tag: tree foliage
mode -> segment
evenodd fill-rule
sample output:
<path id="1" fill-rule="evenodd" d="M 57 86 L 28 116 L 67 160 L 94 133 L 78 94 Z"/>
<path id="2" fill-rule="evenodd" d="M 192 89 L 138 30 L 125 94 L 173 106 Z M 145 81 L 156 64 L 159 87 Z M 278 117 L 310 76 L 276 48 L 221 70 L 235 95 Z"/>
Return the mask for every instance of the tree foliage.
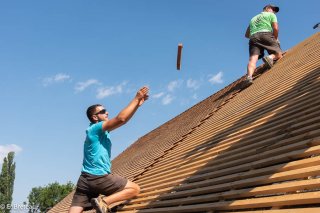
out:
<path id="1" fill-rule="evenodd" d="M 74 188 L 74 183 L 73 185 L 70 181 L 66 184 L 60 184 L 56 182 L 43 187 L 33 187 L 28 197 L 29 207 L 30 208 L 29 212 L 33 213 L 38 212 L 46 212 L 55 205 L 68 195 Z"/>
<path id="2" fill-rule="evenodd" d="M 14 185 L 15 175 L 15 168 L 16 166 L 14 160 L 13 162 L 14 156 L 14 152 L 9 152 L 7 156 L 7 157 L 4 158 L 1 171 L 0 178 L 0 204 L 7 206 L 12 204 L 12 197 Z M 5 213 L 9 213 L 11 209 L 3 209 L 2 211 Z"/>

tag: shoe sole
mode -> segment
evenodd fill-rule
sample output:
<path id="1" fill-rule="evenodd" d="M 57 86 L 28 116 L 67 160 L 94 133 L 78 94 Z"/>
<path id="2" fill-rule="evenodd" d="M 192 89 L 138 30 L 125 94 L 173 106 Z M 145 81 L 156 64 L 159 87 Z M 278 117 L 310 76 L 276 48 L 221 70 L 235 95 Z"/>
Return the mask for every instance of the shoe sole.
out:
<path id="1" fill-rule="evenodd" d="M 100 208 L 98 200 L 95 198 L 91 200 L 91 203 L 94 208 L 95 209 L 97 213 L 106 213 L 109 211 L 102 211 L 104 210 Z"/>
<path id="2" fill-rule="evenodd" d="M 254 83 L 247 80 L 244 80 L 241 84 L 241 88 L 244 89 L 252 85 Z"/>
<path id="3" fill-rule="evenodd" d="M 264 58 L 262 58 L 263 62 L 267 65 L 269 69 L 272 68 L 273 64 L 272 64 L 267 60 Z"/>

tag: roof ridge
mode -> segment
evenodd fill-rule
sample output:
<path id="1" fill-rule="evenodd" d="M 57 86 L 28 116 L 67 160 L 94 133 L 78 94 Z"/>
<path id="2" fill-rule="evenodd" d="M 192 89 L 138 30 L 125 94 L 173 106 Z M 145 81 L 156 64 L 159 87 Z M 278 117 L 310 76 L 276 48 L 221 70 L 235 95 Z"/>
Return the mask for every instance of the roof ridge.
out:
<path id="1" fill-rule="evenodd" d="M 118 159 L 121 159 L 123 154 L 129 153 L 131 149 L 133 149 L 141 143 L 145 143 L 145 140 L 151 140 L 147 138 L 150 137 L 163 129 L 167 128 L 171 123 L 178 122 L 176 121 L 187 113 L 202 105 L 204 105 L 204 102 L 212 102 L 217 103 L 224 98 L 230 95 L 237 94 L 248 87 L 245 84 L 246 75 L 244 75 L 239 78 L 223 88 L 194 105 L 176 116 L 143 136 L 138 139 L 116 157 L 112 161 L 113 165 Z M 192 126 L 183 134 L 177 139 L 176 137 L 169 145 L 164 147 L 164 151 L 163 149 L 161 154 L 158 156 L 154 156 L 152 160 L 145 162 L 146 167 L 140 167 L 142 171 L 138 170 L 133 171 L 136 174 L 126 174 L 127 178 L 129 178 L 129 176 L 134 179 L 138 178 L 139 176 L 143 174 L 151 167 L 169 151 L 187 135 L 193 132 L 194 129 L 200 125 L 197 123 Z M 253 75 L 254 80 L 255 79 L 259 78 L 262 74 L 268 70 L 262 63 L 261 65 L 257 67 Z M 211 110 L 202 120 L 212 117 L 207 115 L 213 112 Z M 221 102 L 214 108 L 221 108 Z M 122 169 L 115 168 L 119 170 L 114 173 L 121 173 Z M 152 153 L 143 153 L 146 155 L 150 155 Z M 231 101 L 227 97 L 225 101 Z M 121 164 L 124 169 L 125 165 Z"/>
<path id="2" fill-rule="evenodd" d="M 235 97 L 239 93 L 246 88 L 243 83 L 246 76 L 247 75 L 243 75 L 243 76 L 226 86 L 224 88 L 213 94 L 189 108 L 175 117 L 163 124 L 164 125 L 169 122 L 175 119 L 183 114 L 187 111 L 199 105 L 203 102 L 212 97 L 219 94 L 219 93 L 223 93 L 222 94 L 214 100 L 217 101 L 222 98 L 228 96 L 230 96 L 229 97 L 217 106 L 202 119 L 199 122 L 196 126 L 192 127 L 191 128 L 188 132 L 181 136 L 181 138 L 172 144 L 172 146 L 165 150 L 164 150 L 162 155 L 154 159 L 152 163 L 145 167 L 142 172 L 138 174 L 133 177 L 133 180 L 136 180 L 147 171 L 156 163 L 160 160 L 158 159 L 164 158 L 170 150 L 174 149 L 177 146 L 190 134 L 193 132 L 203 124 L 207 120 L 211 117 L 218 111 L 226 104 Z M 253 75 L 254 79 L 259 78 L 266 70 L 264 64 L 263 64 L 256 68 L 256 69 Z M 221 92 L 225 90 L 227 90 L 227 92 Z M 156 129 L 152 130 L 156 132 Z"/>
<path id="3" fill-rule="evenodd" d="M 133 143 L 117 156 L 114 159 L 114 160 L 122 156 L 120 155 L 126 151 L 126 150 L 131 148 L 137 142 L 142 139 L 147 137 L 151 134 L 155 132 L 159 131 L 159 129 L 164 127 L 189 111 L 190 111 L 201 104 L 209 99 L 214 98 L 215 102 L 222 98 L 234 91 L 237 90 L 241 90 L 242 84 L 241 84 L 244 80 L 246 76 L 247 75 L 244 75 L 239 78 L 226 86 L 213 94 L 205 98 L 184 111 L 180 113 L 174 117 L 160 125 L 159 126 L 140 137 Z M 256 68 L 254 75 L 253 73 L 253 78 L 255 79 L 257 78 L 266 71 L 263 65 L 263 64 Z M 215 98 L 214 97 L 214 96 L 219 96 Z M 229 92 L 224 92 L 227 91 Z"/>

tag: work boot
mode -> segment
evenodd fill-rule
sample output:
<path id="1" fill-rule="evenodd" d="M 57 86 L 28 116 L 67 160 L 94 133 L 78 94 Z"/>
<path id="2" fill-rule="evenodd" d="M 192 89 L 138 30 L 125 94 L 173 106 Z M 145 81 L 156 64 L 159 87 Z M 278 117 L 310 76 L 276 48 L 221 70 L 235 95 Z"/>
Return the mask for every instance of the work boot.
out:
<path id="1" fill-rule="evenodd" d="M 91 203 L 94 208 L 95 209 L 97 213 L 107 213 L 111 212 L 109 208 L 107 203 L 103 200 L 104 199 L 102 198 L 106 196 L 100 196 L 99 197 L 91 199 Z"/>
<path id="2" fill-rule="evenodd" d="M 247 76 L 245 80 L 245 86 L 251 86 L 249 85 L 253 84 L 253 80 L 252 76 Z"/>
<path id="3" fill-rule="evenodd" d="M 272 58 L 268 57 L 270 56 L 266 56 L 262 58 L 263 62 L 266 64 L 268 69 L 272 68 L 274 63 Z"/>

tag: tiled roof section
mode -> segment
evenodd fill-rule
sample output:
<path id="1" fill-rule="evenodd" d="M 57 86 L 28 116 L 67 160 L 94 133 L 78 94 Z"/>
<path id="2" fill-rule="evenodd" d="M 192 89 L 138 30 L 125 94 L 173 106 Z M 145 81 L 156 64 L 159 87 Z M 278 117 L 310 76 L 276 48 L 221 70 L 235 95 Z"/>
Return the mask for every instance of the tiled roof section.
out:
<path id="1" fill-rule="evenodd" d="M 317 156 L 320 152 L 320 35 L 319 33 L 289 51 L 272 69 L 256 79 L 254 84 L 236 95 L 218 110 L 213 110 L 191 133 L 187 135 L 168 151 L 140 176 L 135 179 L 142 189 L 140 195 L 121 210 L 125 212 L 178 212 L 189 211 L 200 212 L 217 210 L 222 211 L 231 211 L 270 209 L 274 207 L 293 208 L 297 205 L 301 208 L 318 207 L 320 199 L 320 168 L 320 157 Z"/>
<path id="2" fill-rule="evenodd" d="M 141 192 L 138 197 L 122 208 L 119 212 L 257 212 L 261 213 L 320 212 L 320 140 L 320 34 L 319 32 L 290 50 L 274 67 L 255 80 L 253 85 L 244 90 L 240 90 L 240 79 L 141 138 L 113 161 L 114 172 L 135 180 L 141 186 Z M 70 195 L 49 212 L 66 212 L 71 199 Z"/>
<path id="3" fill-rule="evenodd" d="M 133 179 L 151 165 L 167 151 L 171 149 L 179 142 L 196 128 L 211 114 L 218 110 L 241 90 L 241 83 L 243 79 L 239 79 L 223 89 L 187 110 L 139 139 L 127 149 L 112 161 L 113 172 L 131 179 Z M 263 69 L 261 66 L 260 70 L 262 73 Z"/>

